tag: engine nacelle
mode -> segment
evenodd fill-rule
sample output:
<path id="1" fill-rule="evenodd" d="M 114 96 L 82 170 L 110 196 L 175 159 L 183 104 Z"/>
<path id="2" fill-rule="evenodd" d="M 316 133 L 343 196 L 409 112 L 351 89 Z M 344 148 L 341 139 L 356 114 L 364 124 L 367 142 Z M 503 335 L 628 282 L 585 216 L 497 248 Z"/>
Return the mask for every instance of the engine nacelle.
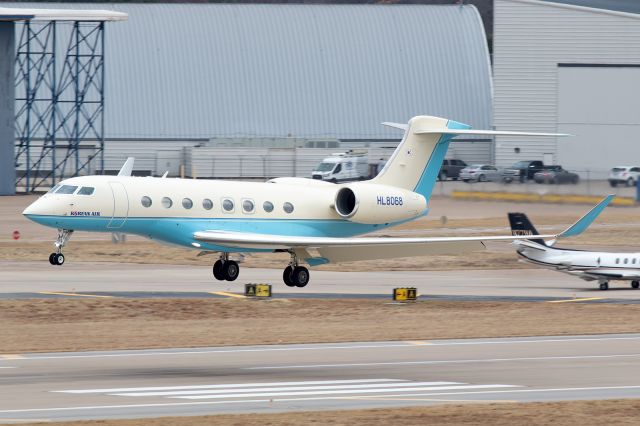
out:
<path id="1" fill-rule="evenodd" d="M 400 188 L 390 186 L 364 183 L 349 184 L 342 187 L 336 193 L 334 204 L 335 211 L 342 217 L 354 222 L 368 224 L 377 224 L 395 222 L 410 219 L 422 215 L 427 207 L 426 199 L 420 194 Z"/>

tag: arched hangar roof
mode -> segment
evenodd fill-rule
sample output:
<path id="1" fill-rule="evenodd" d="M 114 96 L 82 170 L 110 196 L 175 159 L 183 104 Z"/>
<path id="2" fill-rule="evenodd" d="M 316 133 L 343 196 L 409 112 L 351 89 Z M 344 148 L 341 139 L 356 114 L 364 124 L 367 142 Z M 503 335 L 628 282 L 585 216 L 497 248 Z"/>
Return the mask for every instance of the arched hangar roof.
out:
<path id="1" fill-rule="evenodd" d="M 110 26 L 106 33 L 106 84 L 105 133 L 107 138 L 195 138 L 217 136 L 278 136 L 360 138 L 399 138 L 398 133 L 378 125 L 383 121 L 405 122 L 414 115 L 425 114 L 442 116 L 483 128 L 492 125 L 492 94 L 489 55 L 480 15 L 474 6 L 377 5 L 133 4 L 113 3 L 107 8 L 129 14 L 128 22 Z M 30 7 L 89 9 L 105 8 L 104 4 L 80 3 L 66 4 L 48 3 Z M 9 3 L 10 7 L 21 7 L 24 3 Z"/>

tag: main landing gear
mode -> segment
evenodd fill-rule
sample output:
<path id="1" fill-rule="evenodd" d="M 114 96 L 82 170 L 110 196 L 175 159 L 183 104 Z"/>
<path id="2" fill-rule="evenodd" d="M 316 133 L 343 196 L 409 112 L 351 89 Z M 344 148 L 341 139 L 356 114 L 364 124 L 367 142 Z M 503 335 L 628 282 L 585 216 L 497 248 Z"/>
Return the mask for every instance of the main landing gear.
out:
<path id="1" fill-rule="evenodd" d="M 604 291 L 608 290 L 609 286 L 607 281 L 602 281 L 601 283 L 600 281 L 599 288 L 600 290 Z"/>
<path id="2" fill-rule="evenodd" d="M 62 249 L 66 244 L 69 240 L 71 236 L 74 231 L 72 230 L 58 229 L 58 236 L 55 243 L 56 252 L 49 254 L 49 264 L 59 266 L 63 265 L 65 261 L 65 256 L 61 253 Z"/>
<path id="3" fill-rule="evenodd" d="M 290 252 L 291 256 L 291 260 L 289 265 L 284 269 L 283 276 L 283 280 L 286 285 L 290 287 L 304 287 L 308 284 L 310 276 L 309 271 L 306 267 L 300 266 L 299 267 L 297 257 L 294 252 Z"/>
<path id="4" fill-rule="evenodd" d="M 640 288 L 640 281 L 635 281 L 635 280 L 631 282 L 631 286 L 633 289 L 637 289 Z"/>
<path id="5" fill-rule="evenodd" d="M 233 281 L 237 279 L 239 275 L 240 268 L 237 262 L 229 259 L 229 253 L 222 253 L 219 260 L 214 263 L 213 270 L 213 274 L 216 279 L 220 281 L 226 280 L 227 281 Z"/>

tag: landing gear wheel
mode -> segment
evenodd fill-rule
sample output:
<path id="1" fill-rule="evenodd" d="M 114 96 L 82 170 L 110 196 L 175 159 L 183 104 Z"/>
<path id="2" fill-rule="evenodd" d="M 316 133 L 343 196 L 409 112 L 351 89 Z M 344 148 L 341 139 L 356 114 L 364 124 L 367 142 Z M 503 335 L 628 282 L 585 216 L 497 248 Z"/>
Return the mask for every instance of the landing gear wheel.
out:
<path id="1" fill-rule="evenodd" d="M 295 287 L 295 285 L 292 280 L 291 278 L 293 270 L 292 266 L 288 266 L 284 269 L 283 276 L 283 280 L 285 284 L 289 287 Z"/>
<path id="2" fill-rule="evenodd" d="M 600 290 L 604 291 L 608 290 L 609 287 L 608 282 L 602 282 L 604 283 L 600 283 L 599 288 Z"/>
<path id="3" fill-rule="evenodd" d="M 237 279 L 239 275 L 239 267 L 238 263 L 232 260 L 230 260 L 223 263 L 222 269 L 224 276 L 227 281 L 233 281 Z"/>
<path id="4" fill-rule="evenodd" d="M 56 256 L 56 253 L 51 253 L 49 256 L 49 261 L 51 265 L 55 265 L 54 260 L 54 256 Z"/>
<path id="5" fill-rule="evenodd" d="M 221 281 L 225 280 L 225 276 L 223 272 L 223 267 L 224 263 L 222 260 L 218 260 L 214 263 L 213 268 L 213 274 L 216 279 L 220 281 Z"/>
<path id="6" fill-rule="evenodd" d="M 58 253 L 56 254 L 52 254 L 54 255 L 50 258 L 53 260 L 53 264 L 59 266 L 63 265 L 65 261 L 65 258 L 63 254 L 62 253 Z"/>
<path id="7" fill-rule="evenodd" d="M 291 276 L 291 280 L 295 286 L 300 288 L 305 287 L 308 283 L 310 278 L 308 268 L 299 266 L 293 269 Z"/>
<path id="8" fill-rule="evenodd" d="M 638 289 L 640 286 L 640 282 L 638 281 L 632 281 L 631 283 L 631 287 L 634 289 Z"/>

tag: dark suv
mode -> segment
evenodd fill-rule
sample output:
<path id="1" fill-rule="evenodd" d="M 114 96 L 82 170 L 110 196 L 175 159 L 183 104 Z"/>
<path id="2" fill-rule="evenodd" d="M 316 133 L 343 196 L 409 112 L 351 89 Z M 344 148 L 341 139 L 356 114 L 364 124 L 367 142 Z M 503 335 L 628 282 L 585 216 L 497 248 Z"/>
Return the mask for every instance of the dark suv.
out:
<path id="1" fill-rule="evenodd" d="M 461 170 L 468 165 L 463 161 L 458 159 L 444 159 L 442 165 L 438 175 L 438 180 L 444 181 L 451 177 L 454 180 L 458 180 L 459 176 Z"/>
<path id="2" fill-rule="evenodd" d="M 503 170 L 502 176 L 504 182 L 508 183 L 517 180 L 521 182 L 525 182 L 534 178 L 534 174 L 544 169 L 544 165 L 542 161 L 518 161 L 513 165 L 509 168 Z"/>

